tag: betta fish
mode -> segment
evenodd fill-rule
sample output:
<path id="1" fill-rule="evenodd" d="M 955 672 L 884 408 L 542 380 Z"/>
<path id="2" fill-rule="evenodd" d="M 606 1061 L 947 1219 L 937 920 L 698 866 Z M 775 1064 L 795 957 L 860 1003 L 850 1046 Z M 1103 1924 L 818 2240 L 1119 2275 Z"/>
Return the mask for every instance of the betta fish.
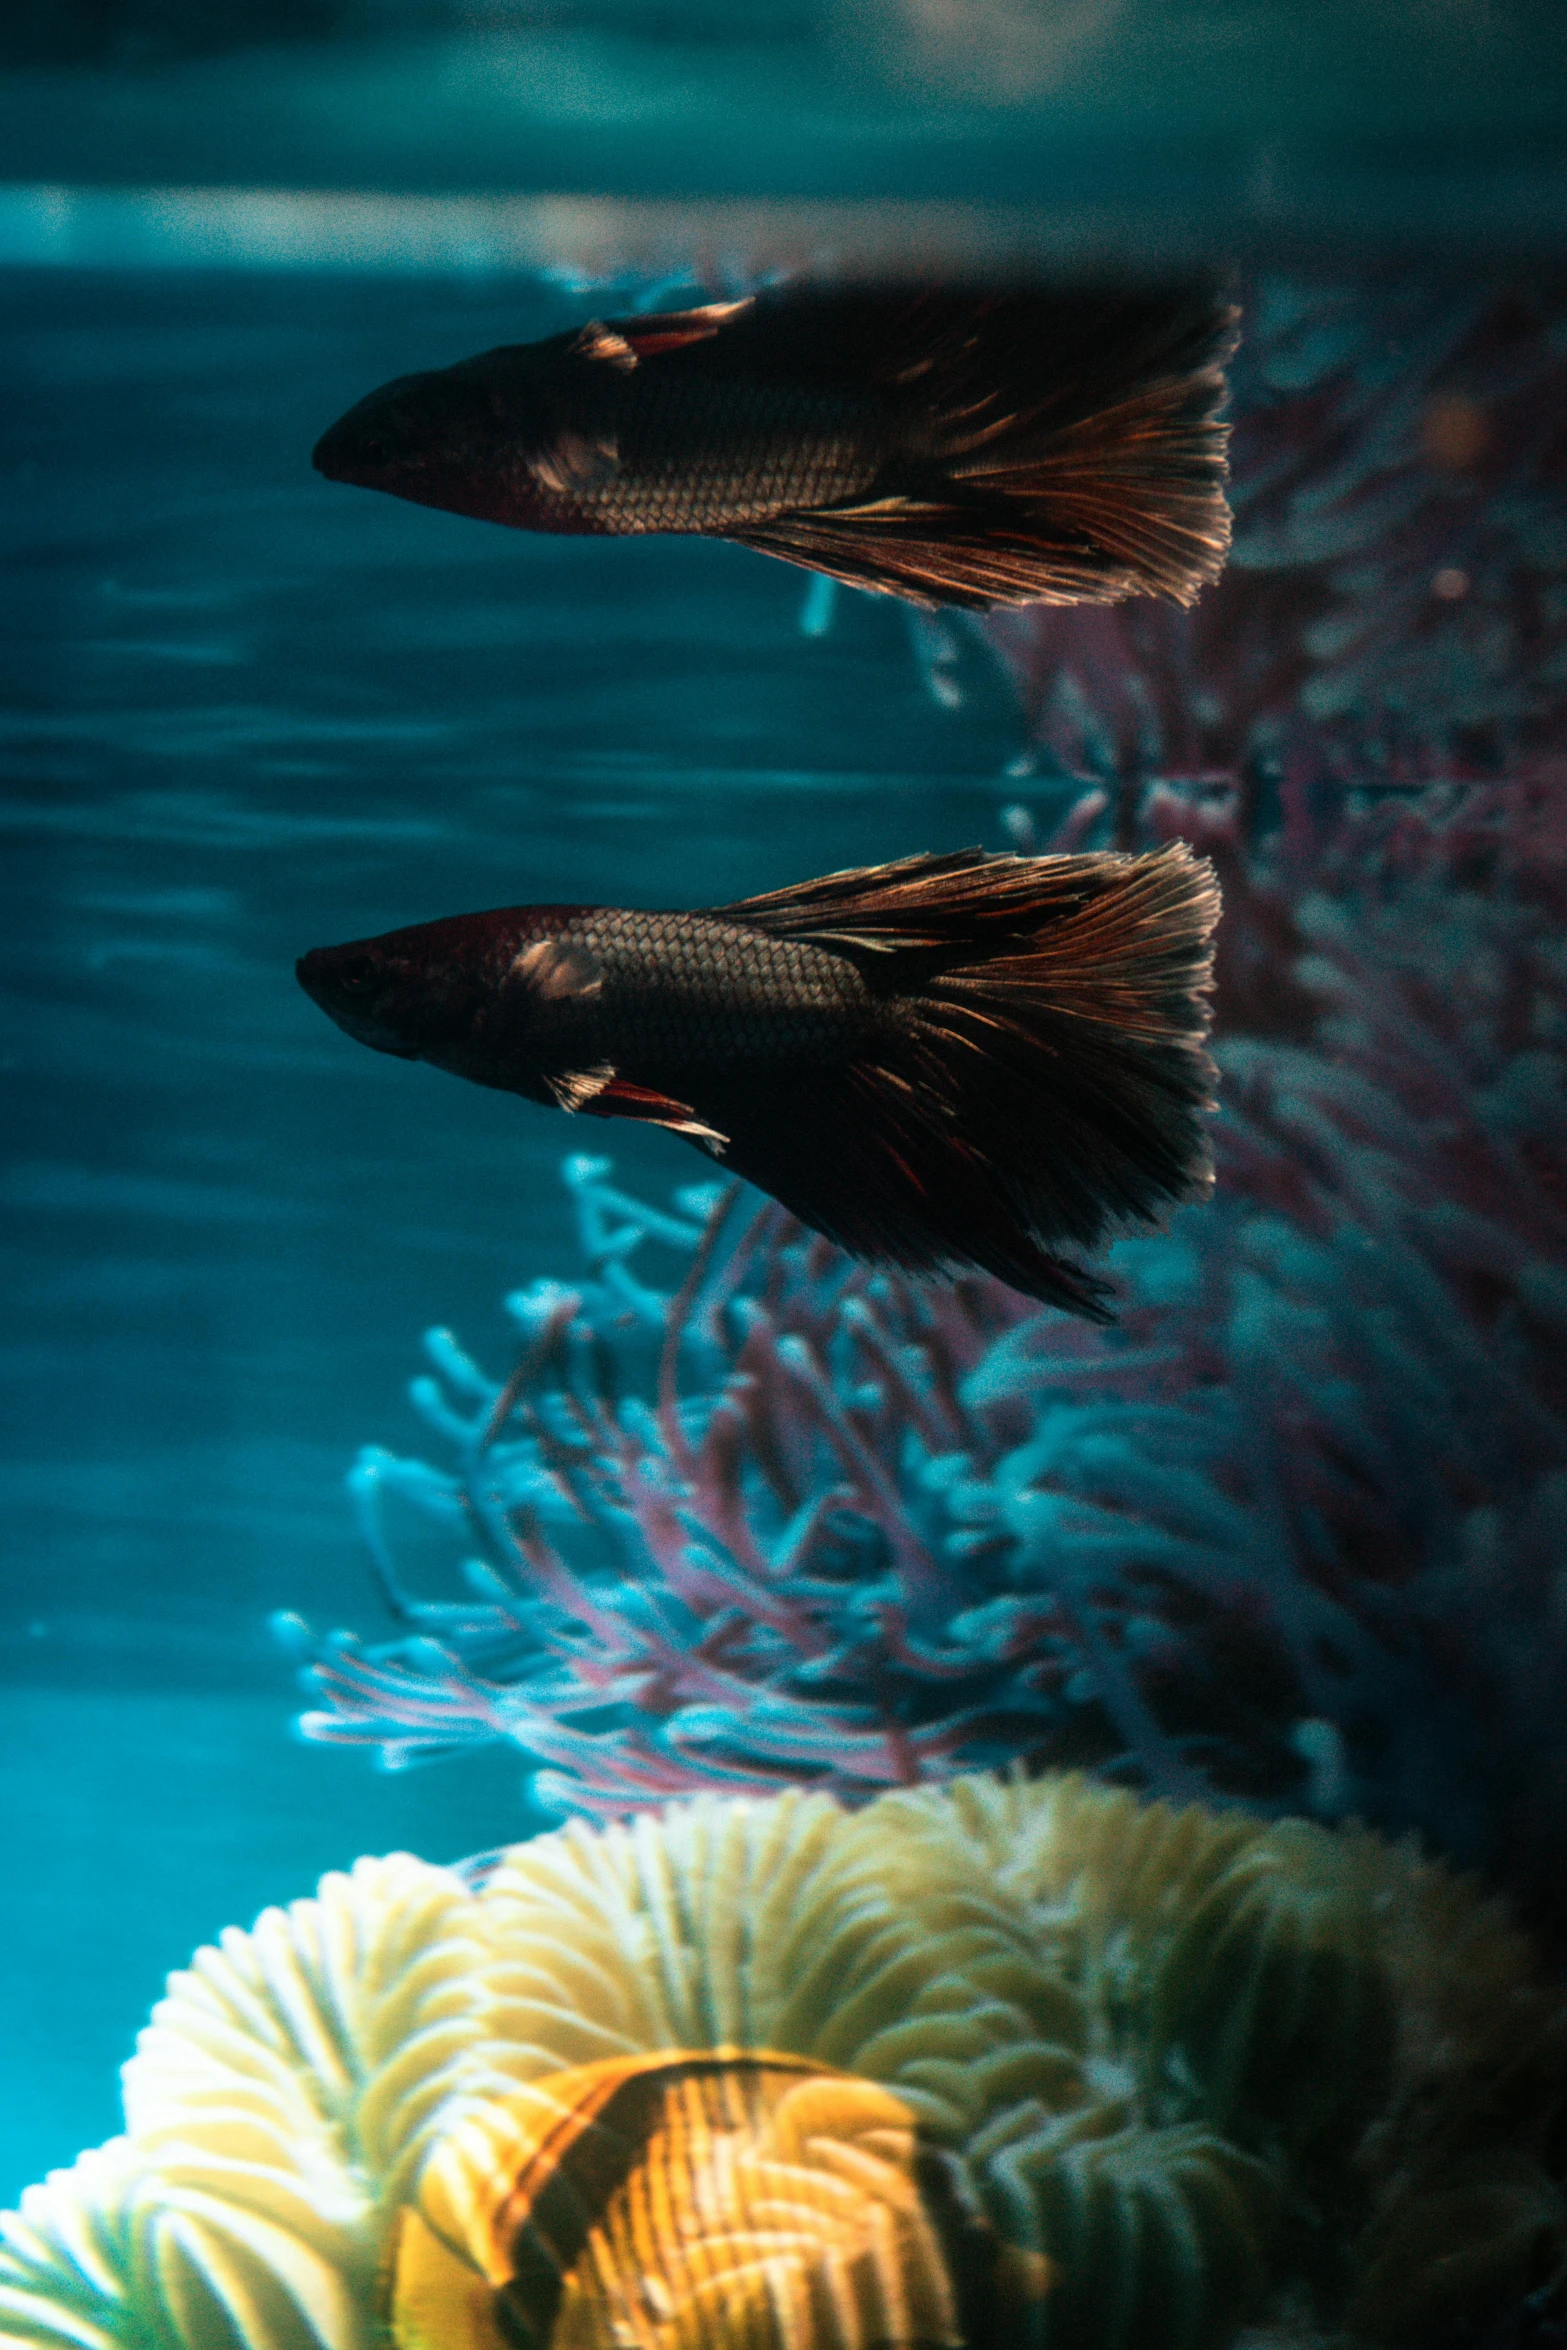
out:
<path id="1" fill-rule="evenodd" d="M 683 533 L 724 537 L 849 583 L 932 607 L 1094 602 L 1158 593 L 1186 603 L 1220 572 L 1230 541 L 1222 403 L 1237 314 L 1207 290 L 1167 292 L 796 291 L 676 312 L 617 318 L 394 381 L 357 403 L 318 442 L 313 463 L 326 476 L 518 529 L 577 534 Z"/>
<path id="2" fill-rule="evenodd" d="M 1210 866 L 1177 843 L 1150 854 L 1022 857 L 969 850 L 847 871 L 706 911 L 676 912 L 543 904 L 461 915 L 304 955 L 299 982 L 344 1030 L 366 1044 L 568 1112 L 652 1122 L 690 1139 L 855 1256 L 924 1273 L 982 1269 L 1025 1294 L 1096 1320 L 1109 1320 L 1108 1285 L 1066 1254 L 1210 1189 L 1213 1171 L 1204 1120 L 1216 1074 L 1203 1046 L 1218 889 Z"/>

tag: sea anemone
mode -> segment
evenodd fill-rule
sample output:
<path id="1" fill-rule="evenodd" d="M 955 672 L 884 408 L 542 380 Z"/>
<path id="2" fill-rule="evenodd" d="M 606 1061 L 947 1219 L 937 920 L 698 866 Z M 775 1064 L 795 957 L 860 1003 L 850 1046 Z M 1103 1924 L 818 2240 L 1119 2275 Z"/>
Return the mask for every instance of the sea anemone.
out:
<path id="1" fill-rule="evenodd" d="M 125 2074 L 127 2133 L 28 2193 L 0 2236 L 0 2334 L 43 2350 L 365 2350 L 389 2327 L 401 2350 L 750 2343 L 757 2350 L 872 2350 L 872 2344 L 1033 2342 L 1059 2350 L 1221 2350 L 1245 2324 L 1289 2325 L 1295 2344 L 1439 2345 L 1519 2294 L 1550 2287 L 1567 2255 L 1562 2129 L 1567 2012 L 1524 1938 L 1462 1882 L 1365 1832 L 1180 1812 L 1070 1778 L 962 1779 L 846 1812 L 821 1794 L 698 1799 L 620 1826 L 571 1825 L 505 1852 L 478 1883 L 404 1857 L 368 1862 L 203 1952 L 172 1983 Z"/>

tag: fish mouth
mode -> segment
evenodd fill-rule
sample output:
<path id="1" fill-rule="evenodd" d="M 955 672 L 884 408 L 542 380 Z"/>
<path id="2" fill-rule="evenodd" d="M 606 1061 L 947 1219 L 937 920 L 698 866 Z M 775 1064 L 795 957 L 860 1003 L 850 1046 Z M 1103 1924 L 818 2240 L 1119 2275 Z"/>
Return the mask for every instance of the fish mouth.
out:
<path id="1" fill-rule="evenodd" d="M 418 390 L 426 378 L 413 374 L 373 391 L 338 417 L 319 438 L 312 452 L 312 466 L 328 479 L 375 487 L 391 473 L 422 470 L 427 458 L 426 435 L 420 431 Z"/>
<path id="2" fill-rule="evenodd" d="M 411 1060 L 420 1058 L 418 1047 L 389 1023 L 372 997 L 356 1001 L 360 989 L 374 986 L 379 975 L 370 969 L 365 958 L 345 959 L 333 949 L 310 950 L 295 963 L 297 983 L 340 1029 L 361 1043 L 390 1056 Z"/>
<path id="3" fill-rule="evenodd" d="M 297 959 L 295 966 L 296 980 L 303 990 L 323 1009 L 336 1014 L 336 1007 L 333 998 L 342 981 L 333 967 L 338 959 L 332 950 L 317 949 L 308 951 Z"/>
<path id="4" fill-rule="evenodd" d="M 417 462 L 402 445 L 406 437 L 380 395 L 372 395 L 370 400 L 357 404 L 328 427 L 315 444 L 311 461 L 314 468 L 329 479 L 373 485 L 401 463 Z"/>
<path id="5" fill-rule="evenodd" d="M 314 469 L 328 479 L 351 482 L 383 471 L 392 463 L 393 453 L 390 442 L 360 431 L 349 432 L 346 428 L 348 420 L 344 418 L 328 428 L 315 445 L 311 459 Z"/>
<path id="6" fill-rule="evenodd" d="M 343 484 L 389 491 L 419 500 L 418 486 L 430 472 L 430 456 L 402 445 L 391 432 L 377 433 L 358 426 L 350 432 L 348 418 L 329 428 L 313 448 L 311 461 L 314 469 L 326 479 Z"/>

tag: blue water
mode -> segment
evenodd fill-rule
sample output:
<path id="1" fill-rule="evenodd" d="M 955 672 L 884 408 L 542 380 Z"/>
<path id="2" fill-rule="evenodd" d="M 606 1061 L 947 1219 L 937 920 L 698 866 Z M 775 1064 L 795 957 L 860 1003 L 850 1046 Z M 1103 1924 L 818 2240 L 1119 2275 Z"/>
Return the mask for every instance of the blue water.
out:
<path id="1" fill-rule="evenodd" d="M 263 1629 L 273 1607 L 377 1629 L 341 1478 L 362 1441 L 420 1449 L 403 1390 L 426 1325 L 452 1323 L 491 1362 L 506 1358 L 505 1289 L 579 1262 L 556 1169 L 571 1132 L 542 1112 L 355 1049 L 296 990 L 291 965 L 305 947 L 473 906 L 536 899 L 709 903 L 815 871 L 982 839 L 995 845 L 1019 723 L 1006 687 L 977 644 L 963 651 L 959 711 L 930 698 L 897 608 L 846 596 L 827 636 L 801 634 L 802 575 L 716 544 L 529 539 L 321 483 L 307 463 L 313 438 L 354 396 L 392 374 L 557 329 L 591 305 L 534 280 L 17 273 L 0 280 L 5 392 L 0 729 L 0 955 L 4 955 L 0 1285 L 6 1409 L 0 1804 L 11 1860 L 0 1950 L 0 2201 L 117 2126 L 116 2071 L 167 1970 L 202 1940 L 368 1849 L 455 1857 L 526 1828 L 522 1758 L 497 1751 L 398 1778 L 290 1740 L 291 1670 Z M 683 1144 L 628 1129 L 614 1138 L 622 1178 L 653 1198 L 703 1173 Z"/>

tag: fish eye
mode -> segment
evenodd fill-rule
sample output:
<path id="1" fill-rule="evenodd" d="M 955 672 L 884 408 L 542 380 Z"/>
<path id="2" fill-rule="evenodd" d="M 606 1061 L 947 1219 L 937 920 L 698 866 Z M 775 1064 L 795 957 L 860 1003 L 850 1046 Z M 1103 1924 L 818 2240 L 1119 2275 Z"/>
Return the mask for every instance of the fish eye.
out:
<path id="1" fill-rule="evenodd" d="M 378 966 L 374 958 L 368 955 L 359 955 L 340 965 L 335 975 L 338 987 L 351 994 L 361 994 L 373 987 L 378 975 Z"/>
<path id="2" fill-rule="evenodd" d="M 372 465 L 380 466 L 390 462 L 391 452 L 389 444 L 380 438 L 371 438 L 362 445 L 362 456 L 364 461 Z"/>

